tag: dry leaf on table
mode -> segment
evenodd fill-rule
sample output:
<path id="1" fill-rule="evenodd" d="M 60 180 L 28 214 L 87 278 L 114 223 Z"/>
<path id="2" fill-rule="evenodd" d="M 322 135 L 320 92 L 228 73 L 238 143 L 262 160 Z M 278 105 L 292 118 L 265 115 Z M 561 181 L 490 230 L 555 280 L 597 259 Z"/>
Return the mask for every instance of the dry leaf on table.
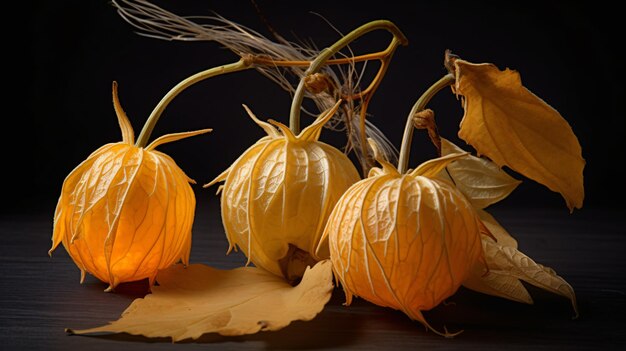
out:
<path id="1" fill-rule="evenodd" d="M 231 270 L 220 270 L 199 264 L 194 264 L 185 268 L 180 264 L 160 272 L 157 278 L 160 286 L 153 287 L 153 293 L 134 301 L 123 313 L 120 319 L 104 326 L 81 330 L 68 330 L 75 334 L 87 334 L 103 332 L 118 333 L 125 332 L 130 334 L 151 337 L 171 337 L 174 342 L 190 338 L 195 339 L 206 333 L 217 333 L 230 336 L 282 329 L 295 320 L 311 320 L 321 311 L 330 298 L 333 289 L 331 263 L 327 259 L 307 269 L 299 285 L 293 287 L 279 277 L 259 268 L 253 267 L 244 267 Z"/>

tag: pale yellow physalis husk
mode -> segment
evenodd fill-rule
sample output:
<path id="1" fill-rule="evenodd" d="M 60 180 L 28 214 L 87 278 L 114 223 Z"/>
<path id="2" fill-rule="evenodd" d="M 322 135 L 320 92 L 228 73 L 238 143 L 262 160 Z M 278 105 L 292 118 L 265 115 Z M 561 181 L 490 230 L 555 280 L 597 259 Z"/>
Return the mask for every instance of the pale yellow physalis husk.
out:
<path id="1" fill-rule="evenodd" d="M 456 292 L 474 264 L 481 259 L 482 251 L 480 240 L 481 225 L 473 206 L 451 184 L 433 178 L 450 162 L 466 154 L 455 154 L 426 162 L 410 173 L 402 175 L 386 161 L 378 159 L 383 168 L 370 172 L 370 177 L 355 184 L 347 190 L 338 203 L 329 218 L 324 234 L 328 238 L 334 271 L 346 293 L 347 305 L 351 302 L 353 294 L 376 304 L 400 310 L 431 329 L 420 311 L 431 309 Z M 444 336 L 453 336 L 445 331 Z"/>
<path id="2" fill-rule="evenodd" d="M 301 277 L 306 267 L 329 256 L 326 243 L 316 254 L 315 250 L 320 243 L 324 225 L 335 204 L 346 189 L 360 179 L 358 173 L 347 156 L 335 148 L 318 140 L 321 129 L 339 107 L 339 102 L 332 109 L 324 113 L 311 125 L 296 136 L 284 125 L 274 121 L 270 124 L 260 121 L 248 110 L 250 117 L 269 134 L 260 140 L 243 153 L 230 167 L 207 186 L 223 181 L 221 200 L 222 219 L 231 250 L 238 246 L 252 263 L 277 275 L 293 280 Z"/>
<path id="3" fill-rule="evenodd" d="M 167 135 L 159 138 L 145 148 L 135 147 L 133 129 L 118 101 L 116 83 L 113 87 L 114 104 L 124 141 L 105 145 L 93 153 L 65 178 L 55 214 L 51 253 L 61 242 L 81 272 L 81 283 L 88 272 L 114 288 L 119 283 L 149 278 L 151 285 L 159 269 L 165 268 L 181 260 L 187 265 L 191 246 L 191 231 L 195 208 L 195 196 L 188 182 L 192 182 L 169 156 L 154 150 L 158 145 L 210 131 L 205 130 Z"/>

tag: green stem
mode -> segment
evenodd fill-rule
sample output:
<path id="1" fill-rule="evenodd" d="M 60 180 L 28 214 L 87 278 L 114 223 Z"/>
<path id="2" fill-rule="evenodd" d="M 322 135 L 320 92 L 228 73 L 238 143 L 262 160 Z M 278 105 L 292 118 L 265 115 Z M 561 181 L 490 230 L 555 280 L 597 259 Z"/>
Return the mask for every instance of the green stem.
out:
<path id="1" fill-rule="evenodd" d="M 253 66 L 248 58 L 241 58 L 240 60 L 234 63 L 212 68 L 195 74 L 183 80 L 174 87 L 165 95 L 154 109 L 145 124 L 135 144 L 138 147 L 145 147 L 149 140 L 152 132 L 162 113 L 173 99 L 184 90 L 188 87 L 198 82 L 215 76 L 239 71 L 250 68 Z"/>
<path id="2" fill-rule="evenodd" d="M 290 112 L 290 130 L 297 136 L 300 132 L 300 113 L 304 95 L 304 78 L 319 71 L 324 64 L 333 56 L 350 43 L 369 32 L 380 29 L 384 29 L 392 33 L 399 40 L 402 45 L 406 45 L 408 41 L 404 35 L 392 22 L 385 20 L 376 20 L 363 25 L 346 35 L 329 47 L 324 49 L 310 65 L 308 69 L 306 70 L 295 91 Z"/>
<path id="3" fill-rule="evenodd" d="M 450 85 L 456 80 L 453 74 L 447 74 L 437 81 L 424 92 L 416 102 L 409 113 L 406 123 L 402 141 L 398 164 L 398 170 L 400 174 L 404 174 L 408 170 L 408 165 L 410 150 L 414 128 L 413 123 L 413 116 L 424 109 L 433 97 L 442 89 Z"/>

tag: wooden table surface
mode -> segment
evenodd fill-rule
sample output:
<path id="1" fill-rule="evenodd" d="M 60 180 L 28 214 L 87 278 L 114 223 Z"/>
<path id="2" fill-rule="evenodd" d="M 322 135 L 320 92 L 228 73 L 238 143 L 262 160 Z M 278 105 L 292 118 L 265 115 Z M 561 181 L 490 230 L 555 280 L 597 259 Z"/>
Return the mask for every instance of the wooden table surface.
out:
<path id="1" fill-rule="evenodd" d="M 463 329 L 464 333 L 452 339 L 446 339 L 426 331 L 419 323 L 411 321 L 402 313 L 373 305 L 358 299 L 349 307 L 342 306 L 343 292 L 336 288 L 330 302 L 321 314 L 311 322 L 295 322 L 281 331 L 238 337 L 207 335 L 198 340 L 173 344 L 167 339 L 157 340 L 123 334 L 95 337 L 67 336 L 64 327 L 83 328 L 100 325 L 117 318 L 134 298 L 144 296 L 146 289 L 146 282 L 123 285 L 116 293 L 103 293 L 106 285 L 89 276 L 83 285 L 79 285 L 79 272 L 63 249 L 58 249 L 51 259 L 47 256 L 52 228 L 52 209 L 48 213 L 14 216 L 0 215 L 0 350 L 38 349 L 47 350 L 148 350 L 177 349 L 184 350 L 265 349 L 392 349 L 435 350 L 458 349 L 469 350 L 502 349 L 536 350 L 545 349 L 626 349 L 625 297 L 626 293 L 626 260 L 623 255 L 626 248 L 626 210 L 583 209 L 569 216 L 566 209 L 495 209 L 491 211 L 520 242 L 520 249 L 538 262 L 553 268 L 570 282 L 576 291 L 580 310 L 580 319 L 571 320 L 572 310 L 567 300 L 533 288 L 528 288 L 535 300 L 535 305 L 525 305 L 476 293 L 462 288 L 444 304 L 424 314 L 432 325 L 441 328 L 445 324 L 450 331 Z M 197 210 L 191 260 L 223 268 L 235 267 L 246 262 L 238 252 L 225 257 L 227 245 L 220 220 L 217 200 L 198 199 L 201 203 Z"/>

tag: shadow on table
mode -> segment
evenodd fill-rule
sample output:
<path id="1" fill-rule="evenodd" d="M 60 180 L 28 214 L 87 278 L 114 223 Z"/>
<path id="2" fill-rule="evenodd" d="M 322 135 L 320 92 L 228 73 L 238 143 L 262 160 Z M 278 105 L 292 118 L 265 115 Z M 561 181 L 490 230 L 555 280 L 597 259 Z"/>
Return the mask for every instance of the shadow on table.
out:
<path id="1" fill-rule="evenodd" d="M 412 321 L 401 312 L 377 306 L 357 298 L 350 307 L 343 306 L 344 296 L 341 289 L 335 289 L 330 302 L 316 318 L 308 322 L 296 321 L 284 329 L 273 332 L 261 332 L 251 335 L 227 337 L 214 334 L 206 334 L 195 340 L 190 339 L 176 342 L 180 344 L 229 344 L 233 347 L 251 343 L 261 343 L 267 349 L 309 349 L 348 348 L 352 345 L 365 344 L 373 348 L 394 345 L 416 343 L 426 346 L 446 344 L 447 339 L 428 331 L 418 322 Z M 486 342 L 492 345 L 504 345 L 521 342 L 526 337 L 536 342 L 539 334 L 546 345 L 563 343 L 561 330 L 583 329 L 589 311 L 586 305 L 581 306 L 582 320 L 572 321 L 573 311 L 567 300 L 528 286 L 529 291 L 535 299 L 536 305 L 525 305 L 473 292 L 463 288 L 444 303 L 429 311 L 424 312 L 425 317 L 434 328 L 441 331 L 445 328 L 451 332 L 466 330 L 447 345 L 475 347 Z M 149 338 L 127 334 L 107 334 L 88 336 L 124 342 L 151 343 L 171 343 L 171 338 Z M 132 285 L 123 287 L 118 293 L 140 298 L 141 287 Z"/>

